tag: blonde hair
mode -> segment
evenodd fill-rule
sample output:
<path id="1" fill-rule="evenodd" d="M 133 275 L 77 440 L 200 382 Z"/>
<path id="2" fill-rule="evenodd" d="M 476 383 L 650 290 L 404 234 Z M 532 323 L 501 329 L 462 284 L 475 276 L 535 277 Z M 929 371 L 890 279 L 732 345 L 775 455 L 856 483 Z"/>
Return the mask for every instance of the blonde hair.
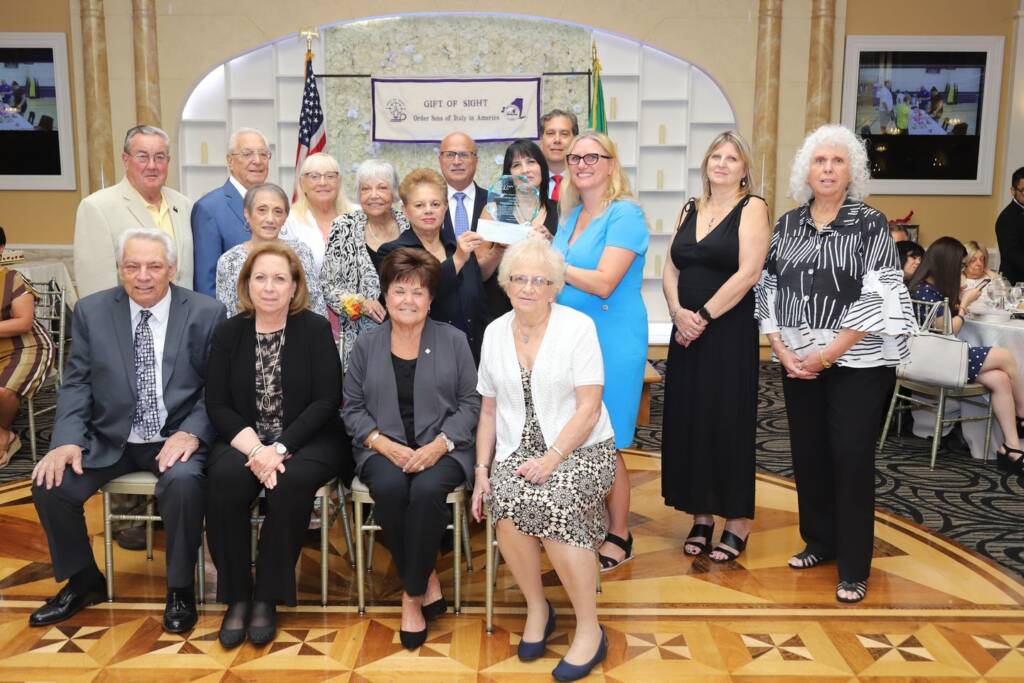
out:
<path id="1" fill-rule="evenodd" d="M 399 187 L 398 192 L 403 204 L 407 203 L 410 195 L 415 189 L 421 185 L 426 185 L 431 186 L 439 192 L 443 202 L 447 205 L 447 185 L 442 175 L 436 170 L 429 168 L 418 168 L 409 172 L 401 182 Z"/>
<path id="2" fill-rule="evenodd" d="M 309 308 L 309 294 L 301 261 L 291 247 L 280 241 L 273 241 L 256 245 L 250 252 L 240 271 L 236 287 L 236 292 L 238 300 L 238 310 L 240 314 L 254 315 L 255 309 L 249 291 L 249 283 L 256 260 L 263 255 L 274 255 L 283 257 L 288 261 L 290 274 L 296 285 L 296 290 L 289 304 L 289 316 Z"/>
<path id="3" fill-rule="evenodd" d="M 324 170 L 320 172 L 339 172 L 338 187 L 338 194 L 334 204 L 337 215 L 348 213 L 360 208 L 349 200 L 345 194 L 341 171 L 338 163 L 330 154 L 320 152 L 307 157 L 300 168 L 299 176 L 297 180 L 298 188 L 297 197 L 291 212 L 300 222 L 305 223 L 309 202 L 303 187 L 303 175 L 318 166 Z"/>
<path id="4" fill-rule="evenodd" d="M 751 169 L 752 160 L 748 144 L 736 131 L 731 130 L 721 133 L 713 139 L 706 151 L 700 167 L 702 188 L 702 196 L 697 203 L 698 209 L 702 208 L 711 196 L 710 180 L 707 169 L 710 158 L 715 151 L 724 144 L 731 144 L 735 147 L 744 166 L 745 171 L 740 183 L 737 198 L 741 198 L 750 194 L 753 178 Z"/>
<path id="5" fill-rule="evenodd" d="M 976 241 L 968 241 L 963 243 L 966 253 L 962 261 L 965 268 L 977 253 L 981 253 L 983 258 L 984 267 L 988 269 L 988 254 L 987 250 L 983 245 Z"/>
<path id="6" fill-rule="evenodd" d="M 575 147 L 580 141 L 588 139 L 592 140 L 599 144 L 612 159 L 614 168 L 609 178 L 609 182 L 601 204 L 603 210 L 614 201 L 624 199 L 636 202 L 630 187 L 629 178 L 623 170 L 619 158 L 616 145 L 606 134 L 591 130 L 587 130 L 574 138 L 570 143 L 566 151 L 567 156 L 572 153 Z M 560 190 L 559 209 L 559 215 L 566 218 L 572 210 L 582 202 L 580 195 L 572 180 L 572 173 L 567 173 L 566 181 Z"/>
<path id="7" fill-rule="evenodd" d="M 566 265 L 562 253 L 552 247 L 545 239 L 537 238 L 529 238 L 520 241 L 508 247 L 500 263 L 498 273 L 498 284 L 507 292 L 513 270 L 523 263 L 538 264 L 553 283 L 553 293 L 558 294 L 564 286 Z"/>

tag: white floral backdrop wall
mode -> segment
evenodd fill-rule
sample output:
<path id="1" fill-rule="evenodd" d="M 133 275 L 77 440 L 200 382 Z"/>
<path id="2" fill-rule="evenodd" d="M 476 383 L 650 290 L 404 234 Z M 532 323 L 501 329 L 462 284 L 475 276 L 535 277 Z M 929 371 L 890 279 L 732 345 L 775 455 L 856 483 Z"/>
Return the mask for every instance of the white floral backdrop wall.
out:
<path id="1" fill-rule="evenodd" d="M 352 23 L 328 29 L 323 38 L 327 74 L 353 74 L 429 76 L 540 74 L 547 72 L 587 71 L 590 67 L 591 31 L 582 28 L 545 21 L 499 16 L 411 16 Z M 400 176 L 417 167 L 438 168 L 437 145 L 380 143 L 371 142 L 371 103 L 369 78 L 326 78 L 322 93 L 328 132 L 328 151 L 338 159 L 344 172 L 344 187 L 350 198 L 355 199 L 354 168 L 366 158 L 383 158 L 394 164 Z M 542 79 L 541 112 L 557 107 L 573 111 L 581 118 L 581 127 L 586 125 L 588 81 L 586 75 L 574 76 L 547 76 Z M 486 187 L 499 175 L 506 143 L 481 143 L 476 181 Z"/>

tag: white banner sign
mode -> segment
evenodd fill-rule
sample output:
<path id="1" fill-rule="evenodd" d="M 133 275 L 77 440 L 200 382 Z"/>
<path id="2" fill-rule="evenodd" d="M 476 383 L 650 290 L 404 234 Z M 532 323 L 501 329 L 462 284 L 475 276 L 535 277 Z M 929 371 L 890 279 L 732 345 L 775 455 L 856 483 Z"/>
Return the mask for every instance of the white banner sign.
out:
<path id="1" fill-rule="evenodd" d="M 436 143 L 453 131 L 465 132 L 477 142 L 503 141 L 521 138 L 536 139 L 540 136 L 539 111 L 541 80 L 539 76 L 525 77 L 463 78 L 371 78 L 373 108 L 373 140 L 379 142 L 395 142 Z"/>

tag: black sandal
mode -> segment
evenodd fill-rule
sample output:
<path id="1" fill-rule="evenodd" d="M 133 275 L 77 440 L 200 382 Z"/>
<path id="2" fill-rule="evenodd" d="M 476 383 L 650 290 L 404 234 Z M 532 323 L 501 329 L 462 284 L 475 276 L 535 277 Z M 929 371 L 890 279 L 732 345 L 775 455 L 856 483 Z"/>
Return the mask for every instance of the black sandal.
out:
<path id="1" fill-rule="evenodd" d="M 845 603 L 855 603 L 859 602 L 865 598 L 867 591 L 867 581 L 854 582 L 840 581 L 837 585 L 836 593 L 837 601 Z M 839 596 L 839 591 L 843 591 L 850 592 L 855 594 L 853 598 Z"/>
<path id="2" fill-rule="evenodd" d="M 633 555 L 632 549 L 633 543 L 633 538 L 630 532 L 627 541 L 618 536 L 609 532 L 606 534 L 605 541 L 617 546 L 623 550 L 626 555 L 620 561 L 605 555 L 598 554 L 598 558 L 601 565 L 601 573 L 613 570 L 632 559 Z"/>
<path id="3" fill-rule="evenodd" d="M 712 561 L 719 564 L 735 561 L 745 549 L 749 535 L 749 530 L 746 538 L 740 538 L 730 530 L 725 529 L 719 541 L 713 550 L 726 555 L 725 559 L 717 559 L 712 556 L 708 556 Z"/>
<path id="4" fill-rule="evenodd" d="M 1011 472 L 1024 473 L 1024 450 L 1016 449 L 1010 447 L 1004 443 L 1002 445 L 1003 451 L 996 450 L 996 458 L 997 470 L 1005 472 Z M 1011 453 L 1019 456 L 1015 459 L 1010 457 Z"/>
<path id="5" fill-rule="evenodd" d="M 807 549 L 791 557 L 788 565 L 791 569 L 800 570 L 809 569 L 825 562 L 832 561 L 834 557 L 827 555 L 814 553 Z M 794 565 L 792 560 L 797 560 L 799 564 Z"/>
<path id="6" fill-rule="evenodd" d="M 714 532 L 714 522 L 711 524 L 701 524 L 695 523 L 692 527 L 684 544 L 683 550 L 685 555 L 692 557 L 696 557 L 708 552 Z M 691 546 L 699 549 L 697 553 L 692 553 L 687 550 L 687 546 Z M 701 538 L 705 539 L 703 543 L 698 543 L 690 540 L 694 538 Z"/>

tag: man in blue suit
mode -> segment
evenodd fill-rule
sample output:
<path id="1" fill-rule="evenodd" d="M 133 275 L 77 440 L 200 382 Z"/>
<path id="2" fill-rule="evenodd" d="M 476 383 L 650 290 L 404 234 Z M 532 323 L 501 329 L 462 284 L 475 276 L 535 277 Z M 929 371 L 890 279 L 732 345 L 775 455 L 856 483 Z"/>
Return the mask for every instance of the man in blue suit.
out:
<path id="1" fill-rule="evenodd" d="M 257 130 L 250 128 L 241 128 L 233 133 L 229 141 L 229 150 L 226 158 L 230 176 L 222 186 L 206 194 L 195 203 L 191 214 L 194 246 L 194 290 L 215 297 L 216 271 L 217 261 L 224 252 L 250 238 L 250 232 L 243 214 L 243 198 L 248 189 L 266 182 L 271 154 L 266 138 Z"/>

